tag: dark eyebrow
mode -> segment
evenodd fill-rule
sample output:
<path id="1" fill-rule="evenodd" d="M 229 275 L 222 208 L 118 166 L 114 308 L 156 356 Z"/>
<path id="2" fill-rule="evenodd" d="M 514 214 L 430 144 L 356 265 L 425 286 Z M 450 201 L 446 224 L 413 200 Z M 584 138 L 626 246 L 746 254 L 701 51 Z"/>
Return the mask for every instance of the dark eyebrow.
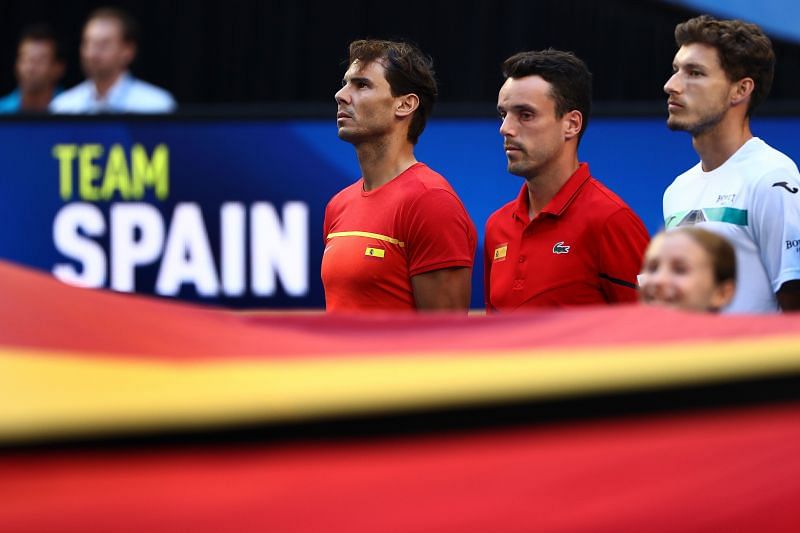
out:
<path id="1" fill-rule="evenodd" d="M 696 69 L 705 71 L 707 67 L 701 64 L 695 63 L 693 63 L 689 62 L 691 63 L 686 63 L 680 66 L 683 67 L 681 68 L 692 70 Z M 678 66 L 674 65 L 673 65 L 674 70 Z"/>
<path id="2" fill-rule="evenodd" d="M 346 78 L 342 80 L 343 85 L 347 83 L 347 82 L 356 83 L 363 83 L 372 86 L 372 83 L 370 79 L 366 77 L 362 77 L 356 76 L 354 77 Z"/>
<path id="3" fill-rule="evenodd" d="M 536 108 L 528 104 L 517 104 L 510 107 L 510 109 L 518 113 L 521 112 L 529 112 L 533 113 L 537 112 Z M 497 111 L 501 113 L 507 110 L 503 106 L 499 105 L 497 107 Z"/>
<path id="4" fill-rule="evenodd" d="M 536 112 L 536 108 L 535 107 L 528 104 L 519 104 L 512 106 L 513 111 L 522 112 L 524 111 L 529 112 Z"/>

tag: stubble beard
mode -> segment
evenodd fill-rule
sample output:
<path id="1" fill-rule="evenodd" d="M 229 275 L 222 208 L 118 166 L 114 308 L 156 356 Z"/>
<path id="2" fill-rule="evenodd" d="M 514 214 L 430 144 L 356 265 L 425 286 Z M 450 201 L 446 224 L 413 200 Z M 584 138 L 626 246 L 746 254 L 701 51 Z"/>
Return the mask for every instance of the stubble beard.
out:
<path id="1" fill-rule="evenodd" d="M 672 115 L 668 116 L 667 124 L 668 128 L 674 131 L 685 131 L 689 133 L 694 137 L 700 136 L 712 129 L 720 123 L 726 114 L 727 109 L 720 109 L 700 117 L 694 123 L 682 122 L 679 118 Z"/>
<path id="2" fill-rule="evenodd" d="M 527 153 L 524 153 L 524 158 L 513 162 L 509 160 L 507 162 L 507 171 L 511 174 L 521 177 L 528 181 L 535 179 L 540 174 L 542 167 L 542 163 L 540 160 L 539 164 L 533 163 Z"/>
<path id="3" fill-rule="evenodd" d="M 338 137 L 342 140 L 351 144 L 357 144 L 361 142 L 362 136 L 356 132 L 348 131 L 344 128 L 339 128 L 337 132 Z"/>
<path id="4" fill-rule="evenodd" d="M 523 156 L 515 160 L 511 160 L 507 155 L 507 170 L 510 174 L 525 177 L 530 169 L 530 164 L 527 158 L 527 154 L 522 150 L 520 149 L 518 156 Z"/>
<path id="5" fill-rule="evenodd" d="M 507 165 L 507 170 L 510 174 L 522 177 L 527 179 L 531 172 L 530 166 L 521 161 L 513 162 L 509 161 Z"/>

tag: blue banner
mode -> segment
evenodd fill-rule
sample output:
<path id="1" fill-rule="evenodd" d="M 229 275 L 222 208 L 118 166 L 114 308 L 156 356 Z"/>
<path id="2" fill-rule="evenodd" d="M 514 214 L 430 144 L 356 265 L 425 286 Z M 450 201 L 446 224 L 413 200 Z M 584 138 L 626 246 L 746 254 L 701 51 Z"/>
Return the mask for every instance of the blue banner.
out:
<path id="1" fill-rule="evenodd" d="M 0 123 L 3 170 L 0 185 L 4 223 L 0 232 L 0 257 L 42 269 L 71 284 L 150 294 L 242 308 L 316 308 L 325 305 L 319 272 L 323 244 L 322 227 L 325 205 L 331 196 L 360 176 L 353 148 L 337 138 L 333 120 L 195 120 L 167 117 L 156 120 L 9 121 Z M 670 132 L 660 117 L 636 119 L 594 118 L 582 142 L 579 159 L 589 162 L 593 174 L 616 192 L 642 217 L 651 233 L 661 228 L 661 195 L 674 176 L 696 163 L 689 135 Z M 444 175 L 458 192 L 480 232 L 491 212 L 515 197 L 523 180 L 507 173 L 498 121 L 489 119 L 441 119 L 430 122 L 417 147 L 417 158 Z M 796 160 L 800 153 L 792 135 L 800 119 L 766 119 L 755 122 L 754 131 Z M 482 267 L 479 254 L 474 274 L 473 307 L 482 306 Z"/>

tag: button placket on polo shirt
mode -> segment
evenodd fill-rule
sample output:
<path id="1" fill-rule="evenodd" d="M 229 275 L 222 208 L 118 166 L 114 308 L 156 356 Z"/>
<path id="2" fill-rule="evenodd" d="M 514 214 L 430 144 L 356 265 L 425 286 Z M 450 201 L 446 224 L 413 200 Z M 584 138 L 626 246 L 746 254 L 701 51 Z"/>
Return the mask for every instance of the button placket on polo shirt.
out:
<path id="1" fill-rule="evenodd" d="M 512 290 L 519 291 L 524 290 L 526 281 L 527 257 L 527 252 L 525 248 L 526 238 L 530 236 L 534 231 L 534 225 L 538 225 L 539 217 L 538 215 L 533 220 L 528 223 L 520 234 L 520 238 L 518 244 L 519 253 L 515 267 L 515 277 L 512 283 Z"/>

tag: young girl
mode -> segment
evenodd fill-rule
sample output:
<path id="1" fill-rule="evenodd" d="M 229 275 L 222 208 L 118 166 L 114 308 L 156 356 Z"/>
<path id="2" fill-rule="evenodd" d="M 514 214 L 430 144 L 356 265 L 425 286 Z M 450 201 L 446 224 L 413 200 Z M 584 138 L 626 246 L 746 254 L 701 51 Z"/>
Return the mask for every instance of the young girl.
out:
<path id="1" fill-rule="evenodd" d="M 720 236 L 697 227 L 686 226 L 656 235 L 646 251 L 642 271 L 639 277 L 640 299 L 643 303 L 662 305 L 687 310 L 717 312 L 732 300 L 735 290 L 736 268 L 735 252 L 730 243 Z"/>

